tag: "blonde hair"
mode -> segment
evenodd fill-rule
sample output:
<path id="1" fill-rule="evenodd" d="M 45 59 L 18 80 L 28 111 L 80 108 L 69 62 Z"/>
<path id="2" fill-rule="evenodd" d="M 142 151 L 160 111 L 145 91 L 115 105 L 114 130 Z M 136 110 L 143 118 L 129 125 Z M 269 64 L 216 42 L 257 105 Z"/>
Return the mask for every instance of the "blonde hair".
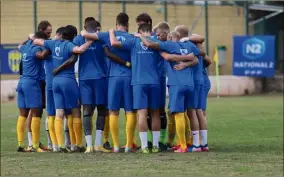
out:
<path id="1" fill-rule="evenodd" d="M 168 23 L 163 21 L 163 22 L 158 23 L 155 27 L 156 27 L 156 31 L 158 29 L 165 31 L 167 33 L 171 32 L 170 31 L 170 27 Z"/>
<path id="2" fill-rule="evenodd" d="M 171 31 L 168 35 L 168 37 L 175 37 L 179 39 L 180 37 L 180 33 L 176 31 Z"/>

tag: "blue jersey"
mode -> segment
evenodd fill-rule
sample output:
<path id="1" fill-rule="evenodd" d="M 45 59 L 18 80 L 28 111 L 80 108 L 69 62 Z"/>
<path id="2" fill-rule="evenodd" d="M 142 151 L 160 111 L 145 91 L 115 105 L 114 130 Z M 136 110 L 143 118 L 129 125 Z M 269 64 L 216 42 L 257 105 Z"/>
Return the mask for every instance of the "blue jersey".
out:
<path id="1" fill-rule="evenodd" d="M 23 71 L 21 79 L 22 78 L 28 78 L 38 80 L 40 80 L 40 74 L 42 65 L 42 61 L 38 60 L 36 57 L 36 53 L 42 50 L 40 46 L 32 45 L 32 44 L 30 45 L 23 45 L 20 49 L 20 51 L 22 55 L 22 63 Z"/>
<path id="2" fill-rule="evenodd" d="M 188 67 L 178 71 L 173 68 L 176 64 L 179 64 L 177 62 L 173 62 L 167 61 L 168 85 L 172 85 L 187 86 L 194 86 L 194 81 L 193 83 L 194 78 L 193 77 L 193 73 L 192 68 Z M 191 48 L 187 46 L 184 46 L 183 43 L 179 42 L 168 41 L 164 42 L 160 42 L 160 49 L 171 54 L 186 55 L 187 55 L 192 52 L 195 53 L 194 48 Z"/>
<path id="3" fill-rule="evenodd" d="M 165 78 L 166 76 L 166 69 L 167 71 L 166 66 L 166 62 L 162 56 L 160 54 L 160 57 L 158 65 L 158 71 L 159 75 L 161 78 Z M 151 40 L 155 42 L 160 42 L 158 39 L 158 38 L 156 34 L 157 33 L 152 33 L 152 35 Z"/>
<path id="4" fill-rule="evenodd" d="M 48 55 L 44 61 L 45 72 L 46 78 L 45 76 L 46 85 L 46 89 L 48 90 L 52 90 L 53 72 L 52 74 L 53 68 L 53 64 L 52 55 L 49 55 L 49 57 Z"/>
<path id="5" fill-rule="evenodd" d="M 194 66 L 193 65 L 194 80 L 194 84 L 199 85 L 203 85 L 204 81 L 203 76 L 203 57 L 199 56 L 198 57 L 198 64 Z M 188 45 L 188 46 L 197 48 L 196 45 L 189 41 L 185 41 L 187 42 L 184 42 L 184 44 Z M 198 51 L 200 51 L 199 48 Z"/>
<path id="6" fill-rule="evenodd" d="M 121 41 L 123 49 L 127 49 L 131 51 L 132 74 L 132 78 L 131 83 L 133 85 L 146 84 L 150 84 L 159 85 L 160 81 L 160 78 L 158 72 L 159 52 L 149 48 L 143 45 L 143 43 L 140 38 L 132 37 L 134 38 L 125 41 Z"/>
<path id="7" fill-rule="evenodd" d="M 109 33 L 108 32 L 98 33 L 99 40 L 103 41 L 107 46 L 110 50 L 111 52 L 118 56 L 122 59 L 130 63 L 131 59 L 130 51 L 125 49 L 120 49 L 112 47 L 111 46 L 110 42 Z M 109 76 L 112 77 L 118 76 L 127 77 L 131 77 L 131 69 L 127 67 L 114 62 L 111 59 L 110 62 L 110 71 Z M 127 32 L 119 31 L 115 31 L 115 35 L 117 40 L 122 42 L 130 40 L 133 38 L 133 35 L 132 35 Z"/>
<path id="8" fill-rule="evenodd" d="M 73 49 L 75 46 L 72 42 L 64 40 L 45 40 L 44 45 L 45 47 L 51 51 L 52 55 L 53 67 L 56 68 L 62 65 L 62 64 L 68 60 L 73 53 Z M 74 69 L 75 64 L 72 64 L 72 65 L 58 73 L 55 77 L 60 77 L 75 78 L 75 67 Z"/>
<path id="9" fill-rule="evenodd" d="M 209 86 L 210 84 L 210 80 L 206 70 L 206 68 L 207 67 L 203 66 L 203 76 L 204 82 L 204 86 Z"/>
<path id="10" fill-rule="evenodd" d="M 78 70 L 79 70 L 79 80 L 98 79 L 102 78 L 107 77 L 107 64 L 105 59 L 105 55 L 103 47 L 103 43 L 100 41 L 96 41 L 92 43 L 92 44 L 84 53 L 80 54 Z M 86 41 L 86 39 L 80 35 L 79 35 L 74 38 L 73 42 L 76 46 L 80 46 L 84 44 Z"/>

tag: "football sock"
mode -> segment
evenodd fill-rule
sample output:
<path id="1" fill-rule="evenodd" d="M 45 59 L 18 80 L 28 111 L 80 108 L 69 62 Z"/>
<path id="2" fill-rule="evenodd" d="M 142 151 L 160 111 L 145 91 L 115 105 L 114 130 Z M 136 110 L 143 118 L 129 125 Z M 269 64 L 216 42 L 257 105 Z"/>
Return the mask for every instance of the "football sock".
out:
<path id="1" fill-rule="evenodd" d="M 55 131 L 56 137 L 59 147 L 64 147 L 63 136 L 63 131 L 62 133 L 63 127 L 63 119 L 59 117 L 56 117 L 55 120 L 55 125 L 54 123 L 55 127 Z"/>
<path id="2" fill-rule="evenodd" d="M 101 147 L 101 143 L 102 135 L 103 131 L 101 130 L 96 130 L 95 141 L 95 146 L 97 147 Z"/>
<path id="3" fill-rule="evenodd" d="M 70 138 L 68 126 L 68 119 L 66 118 L 64 118 L 64 126 L 63 124 L 64 128 L 64 132 L 65 142 L 65 147 L 70 146 L 71 145 L 70 140 Z"/>
<path id="4" fill-rule="evenodd" d="M 31 146 L 33 145 L 32 136 L 32 132 L 28 132 L 28 146 L 32 147 Z"/>
<path id="5" fill-rule="evenodd" d="M 185 130 L 186 144 L 191 145 L 192 145 L 192 137 L 191 133 L 190 122 L 188 117 L 185 113 Z"/>
<path id="6" fill-rule="evenodd" d="M 134 142 L 135 141 L 133 141 L 135 137 L 134 138 L 136 124 L 137 120 L 136 118 L 136 114 L 134 113 L 126 113 L 127 120 L 126 125 L 126 136 L 127 140 L 126 147 L 131 148 L 132 148 L 132 146 Z"/>
<path id="7" fill-rule="evenodd" d="M 160 135 L 160 131 L 152 131 L 153 135 L 153 146 L 160 148 L 159 147 L 159 143 Z"/>
<path id="8" fill-rule="evenodd" d="M 205 130 L 200 130 L 201 140 L 201 145 L 203 146 L 207 144 L 207 132 L 209 131 Z"/>
<path id="9" fill-rule="evenodd" d="M 185 132 L 185 117 L 184 113 L 177 113 L 173 116 L 175 117 L 176 130 L 177 134 L 180 144 L 183 149 L 187 147 L 186 145 Z"/>
<path id="10" fill-rule="evenodd" d="M 119 146 L 119 142 L 118 138 L 119 134 L 118 127 L 118 116 L 113 114 L 110 114 L 109 119 L 109 127 L 112 135 L 113 145 L 116 148 L 120 147 Z"/>
<path id="11" fill-rule="evenodd" d="M 71 145 L 75 145 L 76 143 L 76 139 L 74 130 L 73 125 L 73 119 L 72 115 L 68 115 L 67 118 L 67 122 L 69 131 L 70 141 Z"/>
<path id="12" fill-rule="evenodd" d="M 94 119 L 92 115 L 90 118 L 91 131 L 91 135 L 93 135 L 93 129 L 94 131 L 93 126 L 93 119 Z"/>
<path id="13" fill-rule="evenodd" d="M 104 142 L 105 144 L 108 140 L 110 129 L 110 116 L 105 116 L 105 121 L 103 133 L 104 137 Z"/>
<path id="14" fill-rule="evenodd" d="M 48 123 L 49 131 L 51 139 L 53 146 L 55 145 L 57 146 L 58 144 L 55 132 L 55 124 L 54 120 L 55 122 L 55 117 L 53 116 L 49 116 L 48 119 Z"/>
<path id="15" fill-rule="evenodd" d="M 192 131 L 193 140 L 193 144 L 195 147 L 199 147 L 200 143 L 199 140 L 199 131 Z"/>
<path id="16" fill-rule="evenodd" d="M 32 117 L 31 127 L 32 133 L 33 148 L 37 149 L 39 146 L 40 130 L 40 121 L 41 121 L 40 117 Z"/>
<path id="17" fill-rule="evenodd" d="M 18 116 L 17 125 L 17 131 L 18 145 L 19 147 L 23 147 L 24 136 L 24 132 L 26 117 L 20 116 Z"/>
<path id="18" fill-rule="evenodd" d="M 46 117 L 45 124 L 46 134 L 48 142 L 48 148 L 51 148 L 52 147 L 52 143 L 51 138 L 49 133 L 48 122 L 48 117 Z"/>
<path id="19" fill-rule="evenodd" d="M 148 147 L 148 141 L 147 132 L 139 132 L 139 136 L 141 141 L 141 148 L 144 149 Z"/>
<path id="20" fill-rule="evenodd" d="M 175 120 L 173 114 L 168 114 L 168 143 L 171 145 L 173 145 L 174 140 L 175 136 L 176 129 L 175 126 Z"/>
<path id="21" fill-rule="evenodd" d="M 76 141 L 75 142 L 77 143 L 74 143 L 78 146 L 82 146 L 82 122 L 81 118 L 73 118 L 73 127 Z"/>
<path id="22" fill-rule="evenodd" d="M 161 122 L 160 139 L 159 141 L 163 143 L 166 143 L 166 134 L 167 122 L 167 118 L 166 113 L 162 113 L 164 114 L 161 114 L 160 118 Z"/>

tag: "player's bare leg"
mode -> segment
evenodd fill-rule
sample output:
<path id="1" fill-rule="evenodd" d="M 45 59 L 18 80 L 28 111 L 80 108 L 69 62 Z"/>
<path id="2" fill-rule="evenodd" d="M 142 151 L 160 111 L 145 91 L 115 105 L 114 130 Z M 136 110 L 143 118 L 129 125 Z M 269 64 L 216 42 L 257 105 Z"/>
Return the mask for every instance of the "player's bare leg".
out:
<path id="1" fill-rule="evenodd" d="M 199 119 L 199 124 L 201 139 L 201 150 L 204 151 L 209 151 L 207 139 L 207 121 L 206 116 L 202 110 L 203 109 L 198 109 L 197 111 L 198 121 Z"/>
<path id="2" fill-rule="evenodd" d="M 151 108 L 150 113 L 152 120 L 152 127 L 153 141 L 153 145 L 152 152 L 157 152 L 161 151 L 159 149 L 159 145 L 160 133 L 161 127 L 160 110 L 158 109 L 152 109 Z"/>
<path id="3" fill-rule="evenodd" d="M 93 106 L 91 105 L 83 105 L 83 124 L 85 136 L 86 144 L 87 144 L 85 153 L 92 153 L 93 151 L 92 134 L 92 124 L 91 126 L 92 122 L 91 120 L 93 113 Z"/>
<path id="4" fill-rule="evenodd" d="M 148 129 L 147 118 L 148 113 L 147 109 L 141 109 L 137 111 L 138 117 L 138 125 L 139 135 L 141 143 L 141 149 L 140 149 L 142 153 L 149 153 L 148 144 L 148 140 L 147 133 Z"/>
<path id="5" fill-rule="evenodd" d="M 196 109 L 188 109 L 188 117 L 190 118 L 190 122 L 192 134 L 193 140 L 193 145 L 190 146 L 188 150 L 190 151 L 188 152 L 199 152 L 201 151 L 200 147 L 199 136 L 199 123 L 196 111 Z"/>

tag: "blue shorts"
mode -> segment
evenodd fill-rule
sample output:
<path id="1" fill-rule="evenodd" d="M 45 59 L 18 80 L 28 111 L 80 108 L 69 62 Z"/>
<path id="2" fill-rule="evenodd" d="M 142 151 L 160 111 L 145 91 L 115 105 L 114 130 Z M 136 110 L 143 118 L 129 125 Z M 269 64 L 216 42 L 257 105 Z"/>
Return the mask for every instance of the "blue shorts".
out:
<path id="1" fill-rule="evenodd" d="M 79 89 L 75 78 L 57 77 L 56 76 L 53 80 L 53 92 L 55 107 L 55 109 L 65 109 L 80 108 L 79 93 Z"/>
<path id="2" fill-rule="evenodd" d="M 56 114 L 55 105 L 54 101 L 53 90 L 46 90 L 46 106 L 47 116 L 55 116 Z M 66 109 L 65 111 L 65 115 L 67 115 L 71 114 L 71 110 L 70 109 Z"/>
<path id="3" fill-rule="evenodd" d="M 180 113 L 185 112 L 188 107 L 189 109 L 190 103 L 190 98 L 193 92 L 193 85 L 192 87 L 186 86 L 180 86 L 170 85 L 169 87 L 168 85 L 169 91 L 169 109 L 171 113 Z"/>
<path id="4" fill-rule="evenodd" d="M 195 85 L 194 88 L 193 93 L 190 98 L 190 102 L 189 107 L 193 109 L 201 109 L 202 104 L 204 104 L 204 101 L 207 101 L 202 98 L 204 94 L 204 85 Z"/>
<path id="5" fill-rule="evenodd" d="M 119 108 L 124 108 L 126 112 L 127 111 L 133 111 L 133 95 L 131 83 L 131 77 L 110 77 L 109 80 L 108 87 L 109 85 L 108 92 L 108 109 L 110 110 L 117 111 L 121 109 Z"/>
<path id="6" fill-rule="evenodd" d="M 164 76 L 163 79 L 162 77 L 160 81 L 161 91 L 161 108 L 165 108 L 166 104 L 166 79 Z"/>
<path id="7" fill-rule="evenodd" d="M 161 89 L 160 85 L 133 85 L 133 108 L 136 109 L 148 109 L 146 108 L 153 109 L 159 109 L 161 106 Z"/>
<path id="8" fill-rule="evenodd" d="M 201 108 L 204 112 L 206 110 L 207 104 L 207 100 L 208 94 L 210 90 L 211 86 L 210 82 L 206 84 L 203 86 L 204 93 L 203 91 L 203 95 L 202 93 L 201 98 L 203 101 L 201 103 Z"/>
<path id="9" fill-rule="evenodd" d="M 101 78 L 103 79 L 99 79 L 81 80 L 79 82 L 79 87 L 81 99 L 81 104 L 84 105 L 106 105 L 107 103 L 107 78 Z"/>
<path id="10" fill-rule="evenodd" d="M 18 83 L 16 90 L 18 93 L 17 101 L 18 107 L 19 108 L 42 108 L 43 104 L 42 97 L 42 90 L 40 86 L 40 81 L 35 80 L 33 79 L 23 78 L 22 77 L 21 82 Z"/>

